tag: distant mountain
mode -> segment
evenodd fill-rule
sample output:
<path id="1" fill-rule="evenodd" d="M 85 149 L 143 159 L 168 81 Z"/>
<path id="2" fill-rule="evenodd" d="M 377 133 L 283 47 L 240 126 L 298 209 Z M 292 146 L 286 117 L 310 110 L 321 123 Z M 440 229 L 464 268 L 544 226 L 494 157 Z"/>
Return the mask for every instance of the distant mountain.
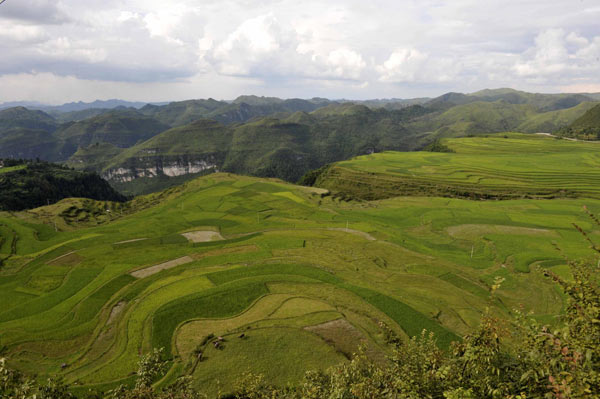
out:
<path id="1" fill-rule="evenodd" d="M 0 111 L 0 157 L 32 159 L 38 158 L 49 161 L 65 161 L 70 157 L 81 147 L 86 147 L 96 143 L 108 143 L 118 147 L 126 148 L 146 140 L 163 131 L 168 130 L 169 126 L 130 109 L 120 110 L 110 110 L 99 115 L 76 122 L 61 124 L 49 115 L 41 111 L 29 110 L 21 106 Z"/>
<path id="2" fill-rule="evenodd" d="M 258 118 L 280 113 L 291 113 L 299 111 L 310 112 L 332 102 L 325 100 L 280 99 L 272 97 L 240 96 L 232 102 L 218 101 L 213 99 L 201 100 L 192 100 L 175 102 L 162 106 L 147 105 L 140 109 L 141 113 L 145 114 L 173 127 L 185 125 L 197 120 L 206 118 L 215 120 L 225 124 L 245 122 L 254 118 Z"/>
<path id="3" fill-rule="evenodd" d="M 58 125 L 55 119 L 49 115 L 41 111 L 34 110 L 30 110 L 24 107 L 19 106 L 2 110 L 0 112 L 0 137 L 2 132 L 8 130 L 16 128 L 35 129 L 51 132 L 55 131 Z"/>
<path id="4" fill-rule="evenodd" d="M 138 109 L 149 103 L 145 102 L 132 102 L 115 99 L 109 100 L 96 100 L 92 102 L 73 102 L 55 106 L 41 106 L 40 108 L 46 111 L 65 112 L 81 111 L 91 109 L 113 109 L 119 107 L 135 108 Z"/>
<path id="5" fill-rule="evenodd" d="M 109 201 L 126 201 L 125 197 L 117 192 L 104 180 L 94 173 L 74 171 L 59 165 L 43 162 L 29 162 L 9 160 L 0 160 L 0 210 L 16 211 L 38 207 L 50 203 L 54 203 L 64 198 L 73 197 L 81 197 Z"/>
<path id="6" fill-rule="evenodd" d="M 568 126 L 560 130 L 557 134 L 561 136 L 589 140 L 600 140 L 600 104 L 598 104 L 590 109 L 584 114 Z"/>
<path id="7" fill-rule="evenodd" d="M 64 160 L 71 154 L 62 154 L 63 144 L 53 136 L 50 132 L 40 129 L 14 128 L 0 132 L 0 158 L 27 159 L 41 159 L 49 161 L 59 161 Z"/>
<path id="8" fill-rule="evenodd" d="M 8 102 L 0 103 L 0 110 L 8 108 L 20 107 L 24 107 L 32 109 L 36 108 L 43 107 L 46 105 L 44 104 L 39 102 L 33 101 L 10 101 L 12 102 Z"/>
<path id="9" fill-rule="evenodd" d="M 295 181 L 308 170 L 353 156 L 386 150 L 407 150 L 421 149 L 440 138 L 511 131 L 526 132 L 555 132 L 570 125 L 596 105 L 591 95 L 569 94 L 536 94 L 507 89 L 496 89 L 467 94 L 449 93 L 434 99 L 386 99 L 352 102 L 319 98 L 305 99 L 282 99 L 273 97 L 241 96 L 232 101 L 209 99 L 181 101 L 161 105 L 147 104 L 139 109 L 122 106 L 113 109 L 95 108 L 63 113 L 55 111 L 49 113 L 17 107 L 0 111 L 0 158 L 38 158 L 50 161 L 67 162 L 74 168 L 100 172 L 114 185 L 134 193 L 163 188 L 176 181 L 180 183 L 192 175 L 217 170 L 279 178 Z"/>
<path id="10" fill-rule="evenodd" d="M 595 102 L 584 102 L 574 107 L 555 111 L 551 111 L 537 114 L 528 118 L 525 122 L 521 123 L 516 129 L 517 131 L 525 133 L 536 133 L 540 132 L 553 133 L 567 126 L 572 123 L 578 118 L 582 116 L 589 110 L 599 104 Z"/>
<path id="11" fill-rule="evenodd" d="M 430 112 L 419 105 L 398 111 L 379 109 L 374 110 L 362 105 L 344 104 L 329 106 L 310 113 L 300 111 L 282 119 L 267 117 L 239 124 L 226 125 L 213 120 L 205 119 L 165 131 L 144 142 L 121 152 L 108 162 L 99 172 L 114 185 L 131 193 L 137 193 L 131 182 L 139 179 L 170 178 L 209 172 L 217 170 L 268 177 L 277 177 L 290 181 L 296 181 L 306 172 L 327 163 L 361 154 L 366 154 L 390 149 L 407 150 L 415 149 L 420 139 L 405 128 L 405 124 Z M 76 160 L 72 159 L 69 163 L 74 165 Z"/>
<path id="12" fill-rule="evenodd" d="M 65 143 L 65 146 L 71 149 L 73 154 L 80 147 L 86 147 L 92 144 L 99 143 L 108 143 L 118 147 L 125 148 L 130 147 L 138 143 L 146 140 L 163 131 L 167 130 L 169 126 L 158 121 L 157 120 L 132 110 L 114 110 L 77 122 L 69 123 L 64 125 L 55 133 L 55 137 Z"/>
<path id="13" fill-rule="evenodd" d="M 191 100 L 175 102 L 160 106 L 148 104 L 138 111 L 143 114 L 154 118 L 165 124 L 173 127 L 177 126 L 181 126 L 206 117 L 213 112 L 221 108 L 231 105 L 223 101 L 218 101 L 211 98 L 204 100 Z"/>
<path id="14" fill-rule="evenodd" d="M 583 102 L 594 101 L 593 96 L 581 94 L 551 94 L 529 93 L 512 89 L 488 89 L 470 94 L 454 93 L 448 93 L 427 102 L 426 105 L 437 108 L 449 108 L 458 105 L 463 105 L 475 102 L 492 102 L 503 101 L 509 104 L 520 105 L 531 105 L 539 112 L 545 112 L 569 108 L 576 106 Z"/>

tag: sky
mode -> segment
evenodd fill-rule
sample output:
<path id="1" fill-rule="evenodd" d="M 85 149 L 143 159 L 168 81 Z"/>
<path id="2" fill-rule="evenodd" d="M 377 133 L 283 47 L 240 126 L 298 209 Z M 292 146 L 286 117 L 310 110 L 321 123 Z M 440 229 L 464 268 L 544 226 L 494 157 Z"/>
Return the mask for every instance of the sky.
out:
<path id="1" fill-rule="evenodd" d="M 600 92 L 600 0 L 273 0 L 6 0 L 0 7 L 0 101 L 37 101 L 52 104 L 74 101 L 117 98 L 133 101 L 170 101 L 199 98 L 232 99 L 243 94 L 307 98 L 316 97 L 357 99 L 433 97 L 450 91 L 467 93 L 487 88 L 509 87 L 532 92 Z"/>

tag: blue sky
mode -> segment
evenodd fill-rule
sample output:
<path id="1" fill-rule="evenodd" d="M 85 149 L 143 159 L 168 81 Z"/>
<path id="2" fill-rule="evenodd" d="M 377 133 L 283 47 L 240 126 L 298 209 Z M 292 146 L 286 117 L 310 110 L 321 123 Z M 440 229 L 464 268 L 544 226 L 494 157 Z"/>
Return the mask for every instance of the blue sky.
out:
<path id="1" fill-rule="evenodd" d="M 330 0 L 326 1 L 256 0 L 55 0 L 6 0 L 0 8 L 0 101 L 32 100 L 50 103 L 113 98 L 142 101 L 157 101 L 202 98 L 232 99 L 242 94 L 272 95 L 281 97 L 374 98 L 435 96 L 449 91 L 471 92 L 485 88 L 509 87 L 536 92 L 600 92 L 600 3 L 596 0 L 419 0 Z"/>

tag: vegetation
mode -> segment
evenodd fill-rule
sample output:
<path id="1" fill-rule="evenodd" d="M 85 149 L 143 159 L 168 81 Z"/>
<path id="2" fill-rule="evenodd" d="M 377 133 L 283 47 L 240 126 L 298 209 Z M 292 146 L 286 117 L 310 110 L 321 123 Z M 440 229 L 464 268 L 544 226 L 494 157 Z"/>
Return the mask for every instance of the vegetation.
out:
<path id="1" fill-rule="evenodd" d="M 558 135 L 568 137 L 589 140 L 596 140 L 600 139 L 600 105 L 597 105 L 590 109 L 584 114 L 568 126 L 562 129 L 558 133 Z"/>
<path id="2" fill-rule="evenodd" d="M 504 133 L 483 138 L 444 139 L 441 144 L 455 152 L 450 154 L 423 152 L 402 153 L 386 152 L 364 156 L 334 164 L 322 172 L 314 181 L 315 186 L 342 192 L 351 197 L 369 200 L 393 197 L 400 195 L 426 195 L 480 199 L 534 198 L 573 198 L 578 197 L 599 198 L 598 177 L 589 166 L 598 164 L 597 150 L 594 144 L 561 141 L 545 136 Z"/>
<path id="3" fill-rule="evenodd" d="M 600 209 L 598 200 L 534 200 L 476 202 L 443 198 L 399 198 L 373 203 L 339 201 L 323 190 L 299 187 L 272 180 L 213 173 L 176 188 L 110 207 L 110 214 L 95 212 L 106 204 L 68 200 L 17 215 L 0 214 L 3 265 L 0 271 L 0 346 L 11 367 L 42 380 L 59 374 L 76 394 L 136 385 L 132 376 L 140 354 L 162 346 L 169 371 L 156 387 L 160 390 L 180 376 L 190 375 L 193 388 L 214 395 L 234 391 L 237 374 L 224 372 L 236 363 L 251 372 L 265 374 L 265 382 L 280 387 L 301 382 L 307 369 L 322 370 L 347 361 L 363 341 L 366 357 L 381 366 L 392 353 L 390 328 L 403 343 L 423 330 L 435 331 L 439 347 L 451 349 L 450 342 L 476 330 L 487 308 L 490 316 L 514 321 L 513 309 L 524 303 L 535 319 L 556 326 L 564 306 L 563 297 L 535 266 L 542 264 L 563 277 L 571 278 L 551 241 L 559 241 L 567 256 L 580 257 L 587 251 L 570 227 L 571 221 L 596 234 L 579 210 L 584 203 L 594 212 Z M 224 240 L 191 242 L 180 234 L 192 231 L 219 231 Z M 491 301 L 488 296 L 498 277 L 506 279 Z M 284 355 L 291 352 L 299 362 Z"/>
<path id="4" fill-rule="evenodd" d="M 564 321 L 553 330 L 521 315 L 510 329 L 486 314 L 480 326 L 460 343 L 455 343 L 450 352 L 441 351 L 436 344 L 435 335 L 424 332 L 403 343 L 398 338 L 390 340 L 395 346 L 387 363 L 376 363 L 367 356 L 363 345 L 350 362 L 334 366 L 326 371 L 311 370 L 306 373 L 301 384 L 284 388 L 273 386 L 267 382 L 262 374 L 247 373 L 237 381 L 233 397 L 242 399 L 249 398 L 324 398 L 345 397 L 358 399 L 379 397 L 408 398 L 594 398 L 600 390 L 600 330 L 598 320 L 600 316 L 600 303 L 599 274 L 596 265 L 583 262 L 568 262 L 574 279 L 566 280 L 550 273 L 568 299 Z M 134 387 L 128 388 L 122 385 L 108 392 L 111 398 L 199 398 L 207 396 L 194 389 L 191 379 L 182 376 L 165 388 L 154 383 L 164 374 L 168 367 L 161 350 L 155 350 L 139 360 Z M 46 384 L 37 384 L 7 366 L 3 358 L 0 362 L 0 394 L 7 397 L 62 399 L 75 397 L 62 381 L 49 379 Z M 256 348 L 263 351 L 253 355 L 257 358 L 272 341 L 268 339 Z M 517 339 L 517 344 L 511 342 L 508 348 L 503 344 L 510 334 Z M 316 347 L 307 347 L 300 351 L 300 356 L 312 353 Z M 294 356 L 294 362 L 309 365 L 305 358 Z M 498 280 L 492 288 L 492 296 L 501 286 L 502 281 Z M 215 337 L 211 334 L 202 341 L 203 346 Z M 226 367 L 222 372 L 229 375 L 234 367 Z M 293 354 L 286 351 L 285 361 Z M 220 337 L 215 343 L 225 341 Z M 593 242 L 593 249 L 600 251 Z M 281 348 L 272 348 L 280 353 Z M 198 359 L 203 354 L 200 349 Z"/>
<path id="5" fill-rule="evenodd" d="M 74 104 L 73 111 L 62 113 L 53 108 L 52 115 L 19 107 L 0 112 L 0 157 L 36 159 L 64 162 L 74 168 L 99 172 L 120 190 L 129 194 L 142 194 L 167 188 L 215 170 L 265 177 L 275 177 L 294 182 L 311 170 L 355 156 L 388 150 L 407 151 L 421 149 L 444 138 L 512 131 L 553 133 L 568 126 L 597 104 L 593 95 L 565 94 L 554 95 L 526 93 L 508 89 L 498 89 L 469 94 L 449 93 L 434 99 L 349 101 L 333 101 L 317 98 L 307 100 L 249 96 L 242 96 L 231 102 L 219 101 L 212 99 L 183 101 L 160 105 L 147 105 L 139 109 L 121 107 L 114 109 L 81 109 L 85 104 Z"/>
<path id="6" fill-rule="evenodd" d="M 296 186 L 280 180 L 218 173 L 203 176 L 163 191 L 120 202 L 74 198 L 22 212 L 0 212 L 0 358 L 0 396 L 36 397 L 193 398 L 205 397 L 274 398 L 594 398 L 600 388 L 598 258 L 596 242 L 600 233 L 596 144 L 536 135 L 509 133 L 446 139 L 439 130 L 431 151 L 406 153 L 379 150 L 433 139 L 423 133 L 433 118 L 447 118 L 460 107 L 473 113 L 470 121 L 486 121 L 476 109 L 483 103 L 499 112 L 498 127 L 511 107 L 526 107 L 536 113 L 573 100 L 562 96 L 554 103 L 520 104 L 520 93 L 484 92 L 483 99 L 506 94 L 514 102 L 465 101 L 461 106 L 434 105 L 371 108 L 350 102 L 227 126 L 207 118 L 157 134 L 146 141 L 124 149 L 106 143 L 77 151 L 84 164 L 93 160 L 106 171 L 143 169 L 175 175 L 182 168 L 202 174 L 221 169 L 294 179 L 309 168 L 328 165 L 305 175 L 301 182 L 319 187 Z M 23 187 L 46 187 L 47 182 L 22 183 L 14 176 L 51 176 L 50 182 L 91 175 L 43 162 L 25 162 L 8 159 L 0 170 L 0 184 L 12 184 L 7 199 L 24 198 Z M 283 100 L 253 97 L 239 99 L 239 104 L 270 107 Z M 358 154 L 369 154 L 339 163 L 335 159 Z M 461 102 L 461 95 L 450 95 L 447 100 Z"/>
<path id="7" fill-rule="evenodd" d="M 6 166 L 0 169 L 0 210 L 11 211 L 34 208 L 56 202 L 64 198 L 73 197 L 84 197 L 98 200 L 111 201 L 125 201 L 126 198 L 111 188 L 109 184 L 94 173 L 87 173 L 77 172 L 59 165 L 43 162 L 20 161 L 6 160 Z"/>

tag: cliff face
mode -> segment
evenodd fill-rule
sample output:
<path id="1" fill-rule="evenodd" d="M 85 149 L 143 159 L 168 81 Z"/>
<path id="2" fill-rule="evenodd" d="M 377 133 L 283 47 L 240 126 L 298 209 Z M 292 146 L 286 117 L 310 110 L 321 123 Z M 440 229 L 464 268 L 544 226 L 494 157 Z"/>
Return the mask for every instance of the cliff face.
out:
<path id="1" fill-rule="evenodd" d="M 199 156 L 155 156 L 132 158 L 128 159 L 123 165 L 113 168 L 106 169 L 102 174 L 103 178 L 111 182 L 122 183 L 130 182 L 138 178 L 152 178 L 160 176 L 174 177 L 198 173 L 206 171 L 218 172 L 220 163 L 218 154 L 210 154 Z"/>

